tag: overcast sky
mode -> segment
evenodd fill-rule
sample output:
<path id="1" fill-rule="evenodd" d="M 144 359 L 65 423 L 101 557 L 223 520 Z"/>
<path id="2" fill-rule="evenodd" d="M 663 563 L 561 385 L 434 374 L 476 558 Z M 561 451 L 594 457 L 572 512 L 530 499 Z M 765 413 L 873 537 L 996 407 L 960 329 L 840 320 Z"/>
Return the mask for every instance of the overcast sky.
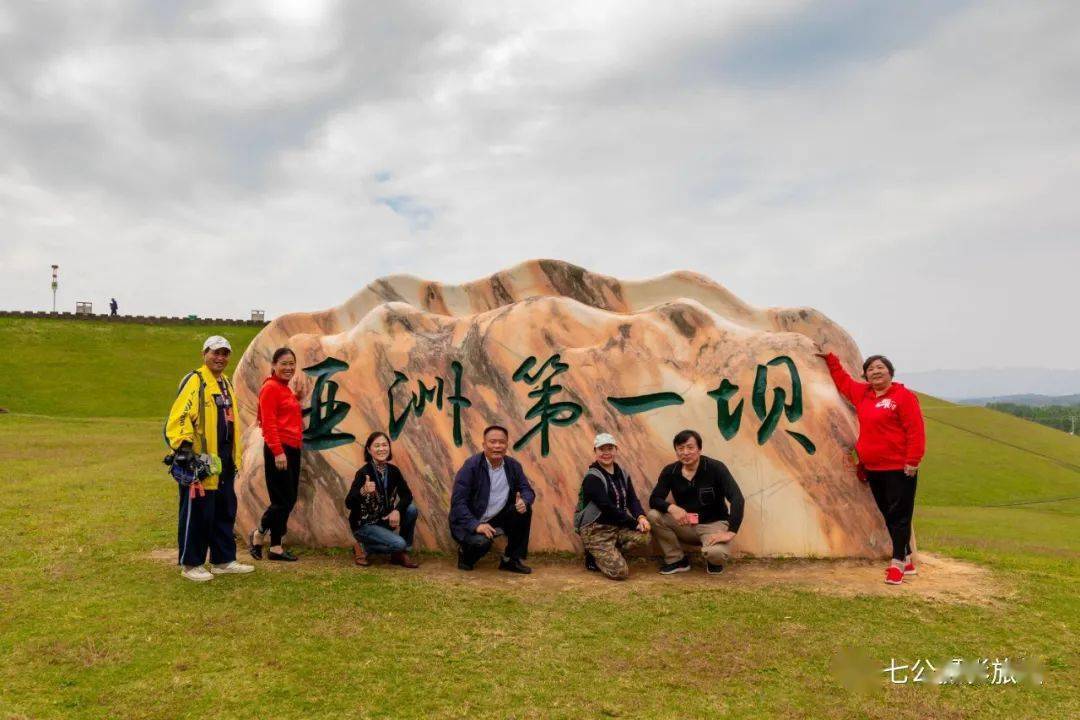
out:
<path id="1" fill-rule="evenodd" d="M 1016 365 L 1080 368 L 1080 41 L 1080 2 L 743 2 L 330 3 L 300 2 L 16 3 L 0 4 L 0 309 L 49 309 L 49 264 L 61 265 L 60 309 L 89 299 L 100 312 L 114 295 L 125 313 L 245 317 L 253 307 L 275 314 L 334 306 L 378 276 L 401 272 L 450 283 L 479 278 L 528 258 L 558 257 L 619 278 L 639 279 L 678 269 L 700 271 L 755 305 L 815 306 L 849 329 L 865 352 L 884 352 L 908 370 Z"/>

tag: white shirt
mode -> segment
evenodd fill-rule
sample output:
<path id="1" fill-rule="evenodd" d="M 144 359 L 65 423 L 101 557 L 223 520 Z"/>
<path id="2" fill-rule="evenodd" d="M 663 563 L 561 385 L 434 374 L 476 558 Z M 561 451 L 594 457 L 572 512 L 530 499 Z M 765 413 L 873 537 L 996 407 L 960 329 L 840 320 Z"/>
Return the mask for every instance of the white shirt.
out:
<path id="1" fill-rule="evenodd" d="M 481 518 L 481 522 L 487 522 L 498 514 L 506 504 L 509 494 L 509 485 L 507 477 L 505 459 L 496 469 L 485 456 L 490 479 L 490 490 L 487 508 Z"/>

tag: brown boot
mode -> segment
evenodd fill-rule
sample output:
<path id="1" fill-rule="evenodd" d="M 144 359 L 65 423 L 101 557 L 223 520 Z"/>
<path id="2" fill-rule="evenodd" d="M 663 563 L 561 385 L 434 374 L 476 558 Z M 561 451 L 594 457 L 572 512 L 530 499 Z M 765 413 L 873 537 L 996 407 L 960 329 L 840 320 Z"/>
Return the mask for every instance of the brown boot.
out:
<path id="1" fill-rule="evenodd" d="M 370 562 L 361 544 L 355 542 L 353 546 L 354 560 L 355 565 L 360 566 L 369 566 Z"/>
<path id="2" fill-rule="evenodd" d="M 399 551 L 391 554 L 390 563 L 407 568 L 414 569 L 419 567 L 418 563 L 412 560 L 407 552 L 403 551 Z"/>

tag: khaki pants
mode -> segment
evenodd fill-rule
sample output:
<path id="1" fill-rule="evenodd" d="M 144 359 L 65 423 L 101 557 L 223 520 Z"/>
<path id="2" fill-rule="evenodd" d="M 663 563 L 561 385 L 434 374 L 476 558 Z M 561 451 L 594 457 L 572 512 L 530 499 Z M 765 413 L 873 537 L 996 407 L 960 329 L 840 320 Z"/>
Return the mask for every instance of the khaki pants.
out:
<path id="1" fill-rule="evenodd" d="M 656 539 L 664 558 L 665 563 L 673 563 L 682 560 L 685 555 L 680 543 L 701 546 L 705 536 L 727 531 L 729 526 L 727 521 L 719 521 L 694 525 L 679 525 L 670 514 L 651 509 L 647 513 L 652 529 L 652 534 Z M 717 543 L 702 547 L 702 553 L 708 563 L 723 564 L 731 557 L 729 543 Z"/>

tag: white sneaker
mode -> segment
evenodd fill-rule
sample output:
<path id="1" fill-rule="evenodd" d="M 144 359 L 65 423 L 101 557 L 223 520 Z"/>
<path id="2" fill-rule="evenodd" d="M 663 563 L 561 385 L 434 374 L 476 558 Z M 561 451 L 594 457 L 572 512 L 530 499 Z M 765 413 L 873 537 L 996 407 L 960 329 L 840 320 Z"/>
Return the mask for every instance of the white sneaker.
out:
<path id="1" fill-rule="evenodd" d="M 213 575 L 202 566 L 188 567 L 184 566 L 181 572 L 182 577 L 195 582 L 205 582 L 213 579 Z"/>
<path id="2" fill-rule="evenodd" d="M 211 566 L 210 572 L 214 574 L 245 574 L 255 571 L 255 566 L 240 563 L 234 560 L 226 564 L 215 564 Z"/>

